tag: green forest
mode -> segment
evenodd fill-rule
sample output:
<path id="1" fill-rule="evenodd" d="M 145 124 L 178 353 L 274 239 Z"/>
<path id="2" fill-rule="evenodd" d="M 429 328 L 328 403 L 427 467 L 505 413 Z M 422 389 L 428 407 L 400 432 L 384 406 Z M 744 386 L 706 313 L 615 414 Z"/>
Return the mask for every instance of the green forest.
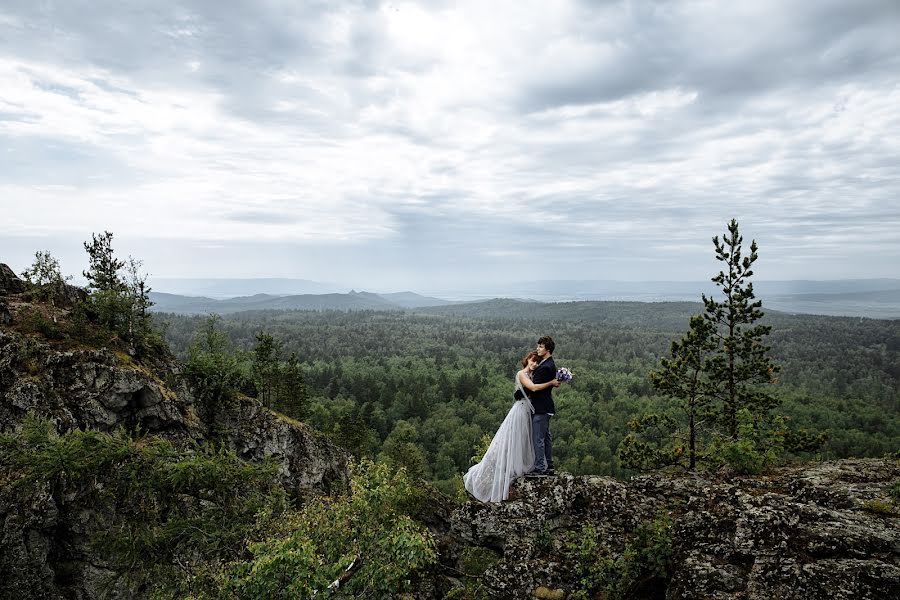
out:
<path id="1" fill-rule="evenodd" d="M 513 377 L 523 356 L 541 335 L 552 335 L 557 344 L 554 359 L 575 372 L 575 380 L 555 391 L 557 411 L 552 427 L 557 468 L 576 474 L 630 475 L 619 463 L 617 449 L 629 430 L 628 423 L 639 414 L 666 410 L 671 401 L 657 393 L 649 378 L 672 341 L 686 332 L 690 315 L 702 312 L 702 304 L 587 302 L 544 304 L 497 300 L 408 312 L 273 311 L 241 313 L 220 318 L 155 314 L 172 349 L 184 359 L 210 326 L 221 334 L 251 390 L 258 335 L 269 334 L 284 360 L 293 354 L 300 366 L 304 384 L 302 393 L 286 394 L 273 408 L 312 425 L 360 457 L 375 457 L 398 463 L 450 494 L 459 491 L 463 474 L 502 420 L 512 401 Z M 767 387 L 782 402 L 776 411 L 793 426 L 827 434 L 827 442 L 812 457 L 882 456 L 898 451 L 900 441 L 900 321 L 779 314 L 770 311 L 761 321 L 772 327 L 768 340 L 771 358 L 782 367 L 775 384 Z"/>

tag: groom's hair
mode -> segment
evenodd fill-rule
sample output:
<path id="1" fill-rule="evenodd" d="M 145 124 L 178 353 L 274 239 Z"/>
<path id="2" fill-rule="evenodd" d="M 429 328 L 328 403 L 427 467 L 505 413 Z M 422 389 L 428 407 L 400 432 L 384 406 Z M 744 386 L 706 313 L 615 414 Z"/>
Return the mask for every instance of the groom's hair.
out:
<path id="1" fill-rule="evenodd" d="M 529 361 L 533 359 L 539 362 L 539 357 L 537 353 L 533 351 L 526 353 L 521 362 L 523 367 L 527 367 Z"/>
<path id="2" fill-rule="evenodd" d="M 543 336 L 538 339 L 537 344 L 544 346 L 547 351 L 551 354 L 553 353 L 555 348 L 555 344 L 553 340 L 550 336 Z"/>

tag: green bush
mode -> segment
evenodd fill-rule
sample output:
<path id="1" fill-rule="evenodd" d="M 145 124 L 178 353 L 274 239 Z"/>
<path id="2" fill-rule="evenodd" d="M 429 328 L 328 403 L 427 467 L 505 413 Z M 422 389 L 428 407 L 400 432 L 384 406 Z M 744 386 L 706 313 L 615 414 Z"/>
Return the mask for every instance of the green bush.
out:
<path id="1" fill-rule="evenodd" d="M 421 505 L 422 493 L 402 471 L 365 460 L 353 469 L 350 494 L 315 498 L 300 509 L 287 510 L 284 490 L 277 482 L 275 464 L 252 464 L 219 447 L 200 444 L 181 449 L 161 437 L 131 437 L 121 429 L 113 434 L 80 429 L 57 436 L 49 421 L 28 418 L 18 432 L 0 434 L 0 466 L 19 490 L 21 503 L 28 506 L 29 497 L 47 486 L 59 508 L 90 506 L 94 514 L 95 550 L 153 598 L 298 598 L 325 592 L 334 581 L 341 580 L 340 593 L 353 597 L 391 594 L 402 590 L 414 572 L 436 560 L 435 544 L 426 528 L 412 519 Z"/>
<path id="2" fill-rule="evenodd" d="M 436 560 L 435 544 L 427 530 L 410 517 L 418 507 L 420 492 L 402 470 L 395 470 L 384 464 L 364 460 L 353 470 L 350 495 L 315 499 L 300 510 L 287 516 L 269 535 L 248 545 L 250 558 L 229 563 L 218 577 L 218 597 L 237 597 L 246 599 L 295 598 L 311 597 L 335 588 L 346 597 L 380 597 L 399 593 L 414 572 Z"/>
<path id="3" fill-rule="evenodd" d="M 18 432 L 0 434 L 0 468 L 12 475 L 23 501 L 47 486 L 59 508 L 90 506 L 95 516 L 93 544 L 98 552 L 137 585 L 143 585 L 170 596 L 195 587 L 198 574 L 211 570 L 218 563 L 242 555 L 246 540 L 285 511 L 285 493 L 276 480 L 276 465 L 247 463 L 220 447 L 196 444 L 182 449 L 159 437 L 132 437 L 123 430 L 108 434 L 92 430 L 74 430 L 57 436 L 50 422 L 28 417 Z"/>
<path id="4" fill-rule="evenodd" d="M 650 596 L 657 587 L 665 588 L 671 576 L 673 551 L 671 534 L 672 522 L 666 513 L 662 513 L 652 520 L 641 524 L 629 535 L 622 553 L 617 556 L 607 553 L 600 547 L 596 530 L 590 524 L 569 538 L 567 548 L 574 558 L 573 570 L 577 580 L 577 587 L 568 597 L 575 599 L 595 598 L 599 594 L 608 600 Z"/>
<path id="5" fill-rule="evenodd" d="M 738 434 L 736 440 L 729 437 L 717 438 L 711 446 L 710 454 L 722 464 L 726 465 L 737 474 L 748 475 L 759 474 L 778 463 L 783 452 L 785 432 L 784 424 L 781 418 L 776 417 L 770 422 L 755 420 L 748 410 L 743 409 L 737 412 Z"/>
<path id="6" fill-rule="evenodd" d="M 898 505 L 900 505 L 900 478 L 891 484 L 888 488 L 888 494 L 893 502 Z"/>

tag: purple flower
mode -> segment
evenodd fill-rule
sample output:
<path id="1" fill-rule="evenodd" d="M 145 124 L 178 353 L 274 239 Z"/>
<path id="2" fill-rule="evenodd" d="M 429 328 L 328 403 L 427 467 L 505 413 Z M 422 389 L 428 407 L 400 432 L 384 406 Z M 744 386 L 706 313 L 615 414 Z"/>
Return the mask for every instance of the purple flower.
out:
<path id="1" fill-rule="evenodd" d="M 573 373 L 567 368 L 563 367 L 558 369 L 556 375 L 556 379 L 561 382 L 567 382 L 573 380 Z"/>

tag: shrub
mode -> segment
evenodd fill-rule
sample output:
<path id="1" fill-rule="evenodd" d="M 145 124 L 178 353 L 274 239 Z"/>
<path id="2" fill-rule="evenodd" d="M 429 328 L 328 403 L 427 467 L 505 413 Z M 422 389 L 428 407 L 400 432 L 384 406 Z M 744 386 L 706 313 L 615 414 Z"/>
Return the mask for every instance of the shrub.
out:
<path id="1" fill-rule="evenodd" d="M 665 589 L 671 576 L 672 564 L 672 522 L 666 513 L 661 513 L 652 520 L 641 524 L 629 535 L 622 553 L 616 557 L 607 553 L 599 546 L 597 533 L 591 525 L 586 526 L 578 533 L 571 536 L 567 545 L 575 560 L 573 567 L 577 580 L 578 587 L 569 597 L 576 599 L 594 598 L 598 593 L 608 600 L 659 595 L 657 588 Z"/>
<path id="2" fill-rule="evenodd" d="M 309 597 L 337 589 L 349 597 L 380 597 L 399 593 L 413 573 L 436 560 L 435 544 L 427 530 L 411 518 L 418 505 L 420 494 L 402 469 L 394 470 L 386 465 L 364 460 L 353 470 L 350 495 L 315 499 L 303 508 L 285 518 L 276 530 L 263 539 L 249 544 L 251 558 L 232 562 L 225 567 L 218 578 L 218 595 L 254 599 Z"/>

